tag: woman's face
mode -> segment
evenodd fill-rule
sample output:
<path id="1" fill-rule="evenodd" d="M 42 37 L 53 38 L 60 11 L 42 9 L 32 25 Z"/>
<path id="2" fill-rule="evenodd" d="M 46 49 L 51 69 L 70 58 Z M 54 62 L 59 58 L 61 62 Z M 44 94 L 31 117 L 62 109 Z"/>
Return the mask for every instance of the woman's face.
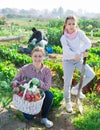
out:
<path id="1" fill-rule="evenodd" d="M 67 31 L 67 32 L 71 34 L 72 33 L 76 30 L 77 26 L 77 24 L 75 20 L 73 19 L 68 19 L 66 24 L 65 28 Z"/>
<path id="2" fill-rule="evenodd" d="M 43 53 L 40 51 L 35 51 L 32 55 L 32 59 L 34 64 L 36 65 L 40 65 L 43 61 Z"/>

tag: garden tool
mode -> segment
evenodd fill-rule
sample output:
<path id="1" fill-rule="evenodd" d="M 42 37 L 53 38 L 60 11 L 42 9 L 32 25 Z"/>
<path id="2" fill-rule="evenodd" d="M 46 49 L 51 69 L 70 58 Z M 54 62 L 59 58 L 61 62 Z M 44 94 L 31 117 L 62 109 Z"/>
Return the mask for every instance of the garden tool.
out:
<path id="1" fill-rule="evenodd" d="M 85 68 L 86 61 L 86 57 L 84 57 L 82 67 L 81 73 L 79 86 L 78 91 L 78 93 L 76 97 L 76 103 L 78 107 L 80 113 L 83 114 L 83 109 L 81 101 L 79 97 L 81 89 L 82 89 L 82 85 L 84 76 Z"/>

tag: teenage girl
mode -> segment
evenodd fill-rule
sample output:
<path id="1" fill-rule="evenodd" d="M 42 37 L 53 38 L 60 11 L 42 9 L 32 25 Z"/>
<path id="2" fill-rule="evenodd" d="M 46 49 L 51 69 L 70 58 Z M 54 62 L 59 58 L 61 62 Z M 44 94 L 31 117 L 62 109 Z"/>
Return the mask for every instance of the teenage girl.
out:
<path id="1" fill-rule="evenodd" d="M 77 18 L 74 16 L 68 16 L 65 21 L 64 24 L 63 29 L 63 33 L 60 40 L 61 42 L 62 47 L 63 51 L 63 55 L 62 59 L 63 63 L 64 79 L 64 95 L 66 103 L 66 109 L 68 112 L 72 112 L 73 111 L 71 101 L 71 94 L 76 95 L 77 95 L 78 91 L 79 82 L 74 88 L 73 86 L 71 90 L 71 86 L 72 80 L 74 69 L 77 68 L 80 72 L 82 68 L 82 65 L 83 57 L 87 57 L 88 56 L 88 52 L 85 51 L 88 50 L 91 48 L 91 43 L 87 36 L 86 36 L 84 32 L 77 27 Z M 93 79 L 95 75 L 94 72 L 90 66 L 86 64 L 85 67 L 85 72 L 82 86 L 84 87 L 86 85 Z M 80 98 L 85 98 L 85 95 L 84 95 L 81 90 L 80 94 Z"/>

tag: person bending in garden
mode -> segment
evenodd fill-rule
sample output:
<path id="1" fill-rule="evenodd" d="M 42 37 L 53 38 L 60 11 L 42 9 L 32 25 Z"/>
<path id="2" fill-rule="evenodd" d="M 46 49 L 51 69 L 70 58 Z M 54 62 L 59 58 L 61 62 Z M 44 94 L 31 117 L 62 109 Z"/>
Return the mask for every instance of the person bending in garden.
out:
<path id="1" fill-rule="evenodd" d="M 36 28 L 33 27 L 32 30 L 33 33 L 31 37 L 29 38 L 28 43 L 29 46 L 32 45 L 35 47 L 40 46 L 44 48 L 45 50 L 45 47 L 48 43 L 48 41 L 46 37 L 41 31 L 36 29 Z"/>
<path id="2" fill-rule="evenodd" d="M 31 54 L 33 62 L 33 63 L 28 64 L 23 66 L 23 67 L 19 69 L 19 71 L 15 77 L 12 81 L 13 92 L 14 91 L 19 91 L 19 89 L 17 85 L 19 83 L 23 81 L 23 80 L 25 81 L 27 79 L 37 78 L 40 82 L 40 88 L 44 90 L 45 94 L 45 99 L 44 99 L 42 108 L 41 113 L 41 123 L 45 125 L 48 129 L 49 128 L 53 126 L 53 122 L 48 119 L 48 114 L 53 102 L 53 93 L 49 91 L 51 84 L 51 76 L 52 78 L 51 72 L 49 68 L 43 64 L 44 53 L 44 49 L 41 47 L 36 47 L 36 48 L 32 50 L 32 54 Z M 24 117 L 29 120 L 34 118 L 34 115 L 26 114 L 28 113 L 23 113 Z"/>
<path id="3" fill-rule="evenodd" d="M 88 52 L 85 51 L 88 50 L 91 48 L 91 43 L 87 36 L 86 36 L 84 32 L 77 27 L 77 18 L 74 16 L 68 16 L 65 21 L 64 24 L 63 29 L 63 33 L 60 39 L 63 51 L 63 55 L 62 59 L 63 63 L 64 79 L 64 95 L 66 103 L 66 109 L 68 112 L 72 112 L 73 111 L 71 101 L 71 94 L 73 95 L 77 95 L 78 91 L 79 83 L 71 89 L 72 80 L 74 69 L 76 68 L 81 72 L 83 60 L 83 58 L 88 56 Z M 85 73 L 84 75 L 82 87 L 86 86 L 90 81 L 94 78 L 95 74 L 91 67 L 87 64 L 85 66 Z M 80 98 L 85 98 L 85 95 L 84 95 L 81 90 L 79 97 L 80 95 Z"/>

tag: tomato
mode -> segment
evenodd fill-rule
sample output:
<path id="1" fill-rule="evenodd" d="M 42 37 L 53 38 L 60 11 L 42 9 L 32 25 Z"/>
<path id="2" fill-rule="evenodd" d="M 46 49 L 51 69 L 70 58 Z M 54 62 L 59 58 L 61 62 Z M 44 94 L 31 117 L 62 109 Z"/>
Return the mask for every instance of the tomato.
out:
<path id="1" fill-rule="evenodd" d="M 18 93 L 18 96 L 22 97 L 24 93 L 23 91 L 22 91 Z"/>
<path id="2" fill-rule="evenodd" d="M 34 94 L 29 95 L 32 97 L 30 98 L 34 98 Z"/>
<path id="3" fill-rule="evenodd" d="M 27 99 L 29 102 L 32 102 L 32 98 L 31 97 Z"/>
<path id="4" fill-rule="evenodd" d="M 28 92 L 25 94 L 25 99 L 30 102 L 34 101 L 34 94 L 32 94 Z"/>
<path id="5" fill-rule="evenodd" d="M 29 95 L 31 96 L 31 101 L 34 101 L 34 97 L 35 99 L 34 94 Z"/>
<path id="6" fill-rule="evenodd" d="M 26 100 L 30 99 L 30 94 L 28 93 L 25 94 L 25 99 L 28 99 Z"/>

